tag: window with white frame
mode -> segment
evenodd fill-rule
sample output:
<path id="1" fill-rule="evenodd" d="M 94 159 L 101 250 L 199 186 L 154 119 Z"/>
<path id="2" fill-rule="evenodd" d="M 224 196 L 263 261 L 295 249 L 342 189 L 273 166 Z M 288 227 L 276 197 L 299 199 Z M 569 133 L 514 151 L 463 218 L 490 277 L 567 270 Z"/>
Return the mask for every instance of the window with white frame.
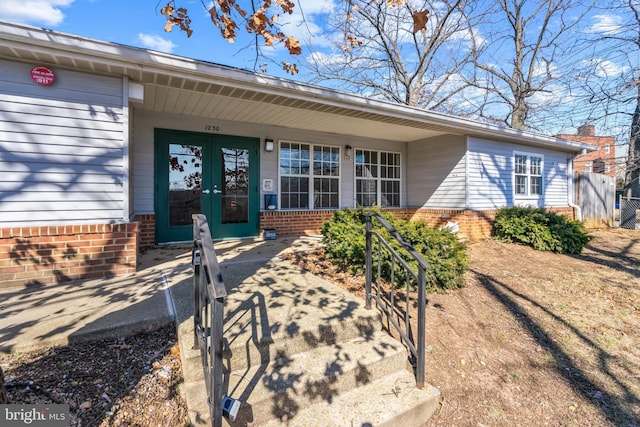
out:
<path id="1" fill-rule="evenodd" d="M 592 163 L 590 162 L 586 162 L 585 165 L 585 172 L 592 172 Z"/>
<path id="2" fill-rule="evenodd" d="M 608 155 L 609 155 L 611 151 L 610 146 L 610 144 L 605 144 L 604 148 L 605 150 L 605 154 Z"/>
<path id="3" fill-rule="evenodd" d="M 391 152 L 357 149 L 355 157 L 356 201 L 358 205 L 367 207 L 375 205 L 382 207 L 400 207 L 400 191 L 401 173 L 400 154 Z"/>
<path id="4" fill-rule="evenodd" d="M 282 141 L 280 145 L 279 165 L 280 173 L 280 208 L 285 209 L 316 209 L 339 208 L 339 200 L 340 155 L 338 147 Z"/>
<path id="5" fill-rule="evenodd" d="M 611 173 L 611 165 L 609 163 L 605 163 L 605 173 L 607 174 Z"/>
<path id="6" fill-rule="evenodd" d="M 536 197 L 542 195 L 543 171 L 543 156 L 524 153 L 514 153 L 514 185 L 515 195 L 522 197 Z"/>

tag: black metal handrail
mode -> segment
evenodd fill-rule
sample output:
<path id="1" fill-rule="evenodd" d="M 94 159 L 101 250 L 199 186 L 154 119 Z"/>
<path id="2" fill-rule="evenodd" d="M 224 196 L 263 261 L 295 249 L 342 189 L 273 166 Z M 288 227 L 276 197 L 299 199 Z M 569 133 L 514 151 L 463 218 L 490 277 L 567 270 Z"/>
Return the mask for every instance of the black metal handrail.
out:
<path id="1" fill-rule="evenodd" d="M 402 238 L 392 225 L 379 214 L 374 212 L 365 212 L 366 224 L 366 281 L 365 286 L 366 308 L 371 309 L 371 300 L 375 299 L 377 306 L 385 313 L 388 320 L 396 329 L 400 335 L 403 342 L 408 348 L 412 356 L 411 361 L 414 366 L 417 387 L 423 389 L 425 382 L 425 344 L 426 300 L 426 271 L 430 266 L 416 250 Z M 395 318 L 394 314 L 396 310 L 395 272 L 397 267 L 404 269 L 405 291 L 405 299 L 404 320 L 404 328 Z M 385 239 L 382 235 L 373 229 L 372 218 L 375 218 L 412 258 L 417 266 L 417 273 Z M 388 296 L 382 296 L 381 281 L 383 259 L 382 254 L 384 249 L 390 256 L 390 290 Z M 409 311 L 410 303 L 410 291 L 412 282 L 417 288 L 417 329 L 415 337 L 411 328 Z M 374 236 L 378 243 L 377 274 L 375 282 L 375 293 L 372 293 L 373 271 L 373 240 Z"/>
<path id="2" fill-rule="evenodd" d="M 222 425 L 224 391 L 223 364 L 223 334 L 224 304 L 227 293 L 220 269 L 206 217 L 201 214 L 192 214 L 194 243 L 192 261 L 194 272 L 194 347 L 200 349 L 203 363 L 211 421 L 213 426 L 217 427 Z"/>

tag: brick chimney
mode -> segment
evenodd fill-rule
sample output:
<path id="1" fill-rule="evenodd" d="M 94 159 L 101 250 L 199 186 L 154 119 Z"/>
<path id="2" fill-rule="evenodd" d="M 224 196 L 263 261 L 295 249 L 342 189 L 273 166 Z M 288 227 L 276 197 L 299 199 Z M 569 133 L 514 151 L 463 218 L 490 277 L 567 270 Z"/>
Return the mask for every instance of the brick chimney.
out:
<path id="1" fill-rule="evenodd" d="M 585 125 L 587 124 L 580 126 L 578 129 L 577 135 L 580 136 L 591 136 L 591 137 L 595 136 L 595 126 L 593 125 Z"/>

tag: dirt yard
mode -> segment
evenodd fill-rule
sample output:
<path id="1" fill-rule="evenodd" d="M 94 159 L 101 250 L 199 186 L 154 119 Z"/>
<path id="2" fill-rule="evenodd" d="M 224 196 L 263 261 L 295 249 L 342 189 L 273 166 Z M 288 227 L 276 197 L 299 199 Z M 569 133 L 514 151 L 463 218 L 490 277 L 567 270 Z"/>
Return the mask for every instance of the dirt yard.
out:
<path id="1" fill-rule="evenodd" d="M 447 293 L 429 296 L 426 321 L 428 353 L 426 363 L 427 381 L 441 390 L 441 407 L 430 422 L 429 426 L 640 426 L 640 232 L 612 230 L 592 232 L 594 238 L 580 257 L 538 252 L 524 246 L 487 241 L 471 244 L 469 250 L 471 265 L 466 288 Z M 360 280 L 345 274 L 336 274 L 323 260 L 308 256 L 297 261 L 313 272 L 337 283 L 355 293 L 360 293 Z"/>
<path id="2" fill-rule="evenodd" d="M 594 232 L 594 239 L 580 256 L 569 256 L 538 252 L 523 246 L 488 241 L 469 246 L 471 269 L 467 288 L 449 294 L 430 296 L 427 315 L 428 343 L 433 348 L 427 359 L 428 380 L 441 390 L 443 397 L 439 411 L 431 425 L 488 425 L 639 426 L 640 419 L 640 232 L 615 230 Z"/>
<path id="3" fill-rule="evenodd" d="M 170 326 L 157 331 L 126 338 L 88 343 L 79 343 L 64 347 L 48 348 L 24 353 L 0 354 L 0 365 L 4 371 L 9 402 L 15 404 L 68 404 L 70 409 L 70 425 L 74 427 L 89 426 L 101 426 L 179 427 L 189 425 L 186 404 L 179 391 L 180 385 L 183 381 L 175 327 Z"/>
<path id="4" fill-rule="evenodd" d="M 428 426 L 640 426 L 640 232 L 615 230 L 594 232 L 595 238 L 580 257 L 538 252 L 523 246 L 486 241 L 469 245 L 471 265 L 466 288 L 448 293 L 428 296 L 426 380 L 441 390 L 441 406 Z M 173 427 L 186 424 L 186 407 L 177 390 L 181 380 L 179 356 L 174 352 L 175 332 L 169 329 L 121 340 L 78 345 L 29 353 L 0 355 L 0 363 L 7 377 L 10 401 L 29 403 L 63 402 L 71 405 L 73 425 L 105 426 L 128 425 Z M 311 271 L 361 295 L 361 279 L 336 271 L 318 254 L 304 254 L 293 261 Z"/>

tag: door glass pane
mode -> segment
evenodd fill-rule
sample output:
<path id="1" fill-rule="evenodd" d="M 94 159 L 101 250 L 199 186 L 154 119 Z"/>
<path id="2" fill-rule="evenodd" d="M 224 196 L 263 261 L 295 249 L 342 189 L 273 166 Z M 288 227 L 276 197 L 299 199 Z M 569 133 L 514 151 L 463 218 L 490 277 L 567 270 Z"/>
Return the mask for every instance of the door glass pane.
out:
<path id="1" fill-rule="evenodd" d="M 201 213 L 202 153 L 202 146 L 175 144 L 169 144 L 169 222 L 170 226 L 192 225 L 192 214 Z"/>
<path id="2" fill-rule="evenodd" d="M 245 149 L 227 148 L 220 148 L 222 180 L 222 193 L 221 214 L 222 224 L 237 223 L 247 223 L 249 219 L 249 150 Z"/>

